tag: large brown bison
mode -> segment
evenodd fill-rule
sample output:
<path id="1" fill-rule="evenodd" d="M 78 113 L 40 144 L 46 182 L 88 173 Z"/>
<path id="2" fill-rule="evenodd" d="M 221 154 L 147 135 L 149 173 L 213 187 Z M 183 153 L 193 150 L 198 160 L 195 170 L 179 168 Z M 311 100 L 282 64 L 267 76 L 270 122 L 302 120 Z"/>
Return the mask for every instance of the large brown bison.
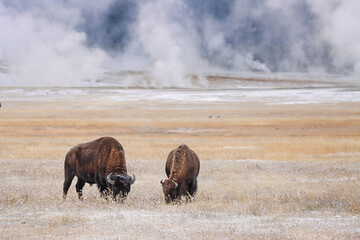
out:
<path id="1" fill-rule="evenodd" d="M 176 200 L 180 200 L 185 194 L 187 200 L 191 200 L 191 198 L 195 195 L 197 188 L 197 177 L 199 173 L 200 168 L 200 164 L 199 159 L 195 152 L 192 151 L 187 145 L 183 144 L 178 147 L 170 152 L 167 159 L 165 169 L 166 174 L 169 179 L 164 179 L 160 181 L 162 185 L 166 203 Z"/>
<path id="2" fill-rule="evenodd" d="M 124 199 L 130 191 L 130 187 L 135 181 L 135 176 L 131 177 L 127 173 L 124 149 L 116 139 L 109 137 L 103 137 L 90 142 L 80 144 L 70 149 L 66 156 L 64 166 L 65 180 L 63 186 L 63 196 L 65 200 L 69 188 L 74 177 L 77 176 L 76 193 L 77 191 L 79 199 L 82 199 L 82 189 L 86 183 L 92 184 L 96 183 L 101 195 L 107 194 L 110 189 L 113 194 L 113 199 L 116 200 L 119 193 L 122 200 Z"/>

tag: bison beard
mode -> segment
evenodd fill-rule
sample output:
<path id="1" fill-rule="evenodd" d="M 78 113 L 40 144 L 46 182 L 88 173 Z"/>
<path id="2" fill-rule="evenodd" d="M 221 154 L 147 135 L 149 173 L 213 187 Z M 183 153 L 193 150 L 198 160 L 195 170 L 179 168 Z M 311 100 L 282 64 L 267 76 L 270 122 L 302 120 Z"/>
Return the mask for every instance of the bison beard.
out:
<path id="1" fill-rule="evenodd" d="M 163 185 L 162 186 L 165 197 L 165 202 L 168 203 L 175 200 L 180 200 L 182 196 L 186 196 L 187 201 L 191 200 L 191 198 L 195 195 L 197 188 L 197 177 L 199 173 L 200 165 L 199 159 L 197 155 L 187 146 L 184 144 L 171 151 L 167 159 L 165 169 L 168 179 L 164 179 L 159 182 Z"/>
<path id="2" fill-rule="evenodd" d="M 74 177 L 77 176 L 78 180 L 76 186 L 76 191 L 78 194 L 79 199 L 82 199 L 82 189 L 85 183 L 93 184 L 96 183 L 102 197 L 105 196 L 111 191 L 113 195 L 113 199 L 116 200 L 118 195 L 122 199 L 126 198 L 130 190 L 131 185 L 135 182 L 136 178 L 127 175 L 127 171 L 124 150 L 120 143 L 115 139 L 110 137 L 103 137 L 87 143 L 80 144 L 70 149 L 66 156 L 64 166 L 64 171 L 65 179 L 63 187 L 63 196 L 65 200 L 69 188 Z"/>

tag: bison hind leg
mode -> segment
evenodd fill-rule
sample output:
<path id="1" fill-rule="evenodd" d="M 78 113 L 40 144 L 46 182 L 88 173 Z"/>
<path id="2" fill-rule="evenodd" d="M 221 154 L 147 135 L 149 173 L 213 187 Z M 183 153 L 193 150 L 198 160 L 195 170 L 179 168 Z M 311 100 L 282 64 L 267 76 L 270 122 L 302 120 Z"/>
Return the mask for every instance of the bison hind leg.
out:
<path id="1" fill-rule="evenodd" d="M 76 191 L 78 195 L 79 200 L 83 200 L 82 193 L 82 188 L 84 187 L 85 183 L 85 181 L 84 181 L 79 178 L 78 179 L 76 186 Z"/>
<path id="2" fill-rule="evenodd" d="M 63 198 L 65 201 L 67 194 L 68 190 L 70 186 L 75 175 L 73 172 L 69 171 L 65 171 L 65 179 L 63 185 Z"/>
<path id="3" fill-rule="evenodd" d="M 189 183 L 187 191 L 187 195 L 186 197 L 187 201 L 193 201 L 194 196 L 197 190 L 197 182 L 196 177 L 194 180 Z"/>

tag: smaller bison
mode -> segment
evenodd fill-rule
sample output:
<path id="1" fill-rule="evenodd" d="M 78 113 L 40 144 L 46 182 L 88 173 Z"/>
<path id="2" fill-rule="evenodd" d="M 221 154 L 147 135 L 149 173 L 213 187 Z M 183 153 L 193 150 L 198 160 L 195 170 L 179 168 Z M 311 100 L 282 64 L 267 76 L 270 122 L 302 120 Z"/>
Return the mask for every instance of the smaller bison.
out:
<path id="1" fill-rule="evenodd" d="M 65 199 L 69 188 L 74 177 L 77 176 L 76 191 L 80 200 L 82 200 L 82 189 L 86 183 L 92 184 L 96 183 L 102 197 L 111 191 L 113 194 L 113 199 L 116 200 L 119 194 L 122 200 L 127 197 L 131 186 L 136 180 L 135 176 L 131 177 L 127 173 L 124 149 L 116 139 L 109 137 L 103 137 L 90 142 L 80 144 L 70 149 L 65 158 L 64 168 L 65 180 L 63 186 L 63 198 Z"/>
<path id="2" fill-rule="evenodd" d="M 187 201 L 191 200 L 191 198 L 195 195 L 197 188 L 197 177 L 199 173 L 200 168 L 200 164 L 199 159 L 195 152 L 192 151 L 187 145 L 183 144 L 178 147 L 170 152 L 167 159 L 165 169 L 166 174 L 169 179 L 164 179 L 159 182 L 163 185 L 162 186 L 165 197 L 165 202 L 168 203 L 175 200 L 180 200 L 182 196 L 186 196 Z"/>

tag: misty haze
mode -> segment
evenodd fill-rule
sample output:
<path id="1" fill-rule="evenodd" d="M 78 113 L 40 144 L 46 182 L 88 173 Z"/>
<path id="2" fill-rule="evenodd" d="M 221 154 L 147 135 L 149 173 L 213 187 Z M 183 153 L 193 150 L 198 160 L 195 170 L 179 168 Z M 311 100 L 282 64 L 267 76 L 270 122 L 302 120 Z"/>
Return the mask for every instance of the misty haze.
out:
<path id="1" fill-rule="evenodd" d="M 30 0 L 0 0 L 0 183 L 0 239 L 289 239 L 360 239 L 360 0 Z"/>
<path id="2" fill-rule="evenodd" d="M 360 19 L 359 14 L 360 4 L 357 0 L 341 1 L 337 0 L 325 1 L 293 0 L 289 1 L 269 0 L 254 1 L 250 0 L 187 0 L 177 1 L 159 0 L 153 1 L 139 0 L 69 1 L 21 0 L 1 0 L 0 5 L 0 83 L 5 86 L 81 86 L 109 80 L 125 87 L 190 87 L 194 85 L 194 77 L 198 80 L 196 85 L 207 86 L 207 75 L 224 74 L 241 77 L 248 72 L 267 73 L 260 76 L 272 77 L 270 73 L 307 73 L 323 76 L 329 74 L 355 78 L 360 75 Z"/>

